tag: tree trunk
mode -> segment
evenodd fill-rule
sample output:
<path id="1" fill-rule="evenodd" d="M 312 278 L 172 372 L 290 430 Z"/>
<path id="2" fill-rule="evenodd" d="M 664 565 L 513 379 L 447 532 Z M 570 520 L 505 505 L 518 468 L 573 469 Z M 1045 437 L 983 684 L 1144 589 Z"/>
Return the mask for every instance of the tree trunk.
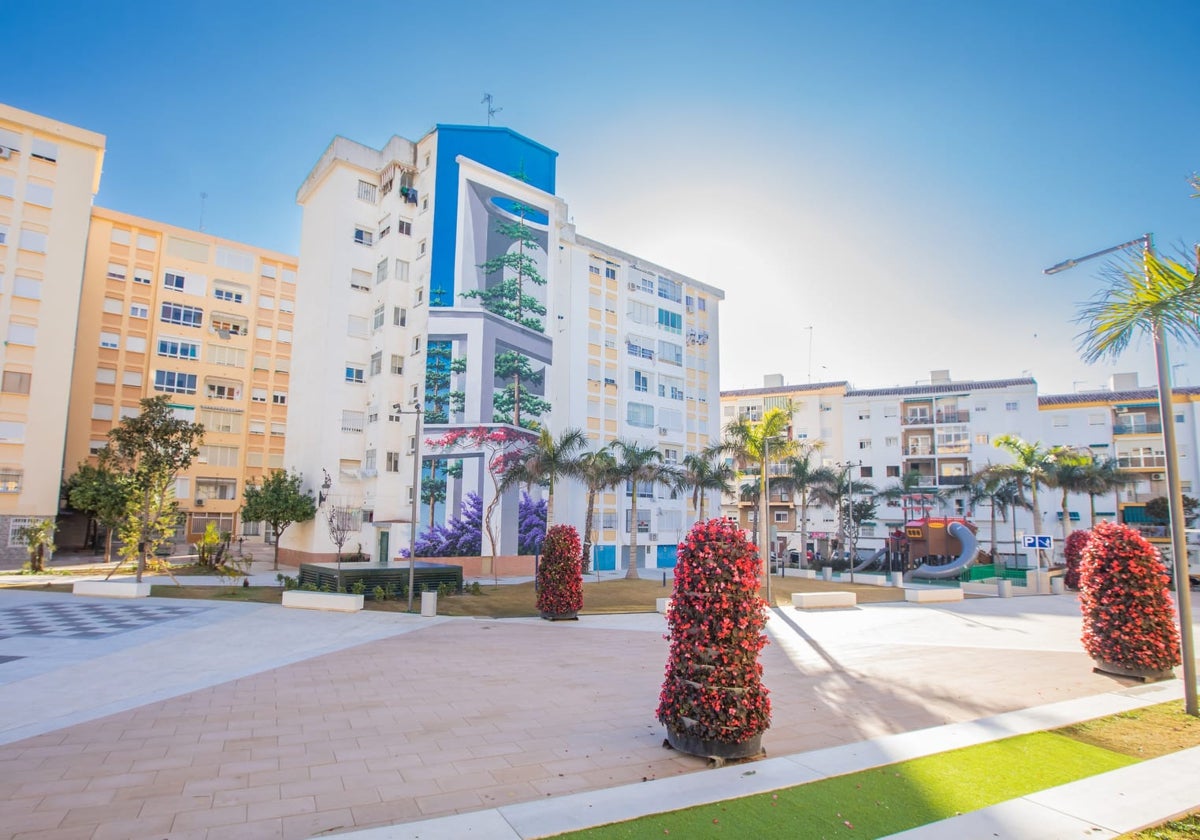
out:
<path id="1" fill-rule="evenodd" d="M 273 529 L 274 533 L 273 560 L 273 570 L 279 570 L 279 562 L 278 558 L 279 552 L 279 546 L 282 530 L 277 530 Z"/>
<path id="2" fill-rule="evenodd" d="M 584 535 L 584 539 L 582 547 L 582 560 L 585 574 L 590 569 L 592 540 L 592 533 L 594 517 L 595 490 L 589 490 L 587 498 L 587 505 L 585 517 Z"/>
<path id="3" fill-rule="evenodd" d="M 111 555 L 113 536 L 113 528 L 109 527 L 106 530 L 106 540 L 104 560 L 105 564 L 111 562 Z"/>
<path id="4" fill-rule="evenodd" d="M 807 489 L 801 490 L 801 532 L 800 549 L 801 553 L 800 564 L 800 568 L 806 568 L 808 563 L 807 556 L 807 520 L 808 498 Z"/>
<path id="5" fill-rule="evenodd" d="M 545 530 L 548 532 L 553 523 L 554 481 L 550 480 L 547 491 L 547 504 Z"/>
<path id="6" fill-rule="evenodd" d="M 630 545 L 630 552 L 625 579 L 639 579 L 637 567 L 638 529 L 637 506 L 637 480 L 632 480 L 631 485 L 632 489 L 631 500 Z"/>

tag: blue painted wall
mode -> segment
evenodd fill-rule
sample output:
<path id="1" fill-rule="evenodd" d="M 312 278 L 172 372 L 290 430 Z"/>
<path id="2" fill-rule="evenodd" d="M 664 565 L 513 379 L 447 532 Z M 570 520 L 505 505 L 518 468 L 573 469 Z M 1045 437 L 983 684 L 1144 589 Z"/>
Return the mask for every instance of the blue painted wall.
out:
<path id="1" fill-rule="evenodd" d="M 616 547 L 613 545 L 599 545 L 593 547 L 594 554 L 593 563 L 593 570 L 598 571 L 610 571 L 616 569 Z"/>
<path id="2" fill-rule="evenodd" d="M 455 306 L 454 271 L 456 259 L 459 169 L 455 159 L 460 155 L 507 175 L 523 173 L 525 182 L 554 195 L 557 152 L 506 128 L 439 124 L 436 163 L 435 198 L 430 277 L 430 306 Z"/>
<path id="3" fill-rule="evenodd" d="M 657 546 L 657 562 L 656 564 L 658 568 L 674 568 L 677 561 L 677 552 L 678 546 L 673 544 L 667 545 L 661 544 Z"/>

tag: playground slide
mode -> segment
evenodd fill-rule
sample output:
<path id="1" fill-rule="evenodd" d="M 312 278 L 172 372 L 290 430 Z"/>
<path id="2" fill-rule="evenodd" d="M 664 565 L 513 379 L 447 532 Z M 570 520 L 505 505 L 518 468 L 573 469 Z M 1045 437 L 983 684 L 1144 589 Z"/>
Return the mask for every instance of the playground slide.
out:
<path id="1" fill-rule="evenodd" d="M 853 568 L 853 572 L 862 572 L 868 568 L 876 564 L 882 560 L 886 554 L 886 548 L 881 548 L 876 552 L 865 560 Z"/>
<path id="2" fill-rule="evenodd" d="M 956 559 L 946 564 L 934 566 L 923 563 L 909 573 L 910 577 L 919 578 L 940 579 L 956 577 L 973 564 L 977 553 L 977 541 L 975 535 L 965 526 L 958 522 L 951 522 L 948 528 L 949 535 L 957 539 L 962 547 L 962 551 Z"/>

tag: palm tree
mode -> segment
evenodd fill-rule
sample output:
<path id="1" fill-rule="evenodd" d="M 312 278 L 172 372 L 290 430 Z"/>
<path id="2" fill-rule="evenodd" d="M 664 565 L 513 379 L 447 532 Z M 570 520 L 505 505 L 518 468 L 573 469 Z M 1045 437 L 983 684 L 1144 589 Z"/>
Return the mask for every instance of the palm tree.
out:
<path id="1" fill-rule="evenodd" d="M 990 509 L 991 547 L 990 554 L 994 562 L 997 555 L 997 514 L 1006 519 L 1004 494 L 1006 485 L 1012 484 L 1012 479 L 994 469 L 992 464 L 987 464 L 972 475 L 964 488 L 968 495 L 968 502 L 972 511 L 979 503 L 987 503 Z"/>
<path id="2" fill-rule="evenodd" d="M 556 440 L 544 426 L 528 455 L 506 472 L 501 485 L 502 490 L 518 484 L 530 485 L 543 483 L 547 485 L 546 530 L 554 523 L 553 516 L 554 488 L 557 477 L 574 475 L 578 468 L 578 458 L 576 453 L 587 445 L 587 436 L 577 428 L 565 429 Z"/>
<path id="3" fill-rule="evenodd" d="M 796 442 L 788 438 L 791 413 L 784 409 L 775 407 L 766 411 L 761 421 L 756 422 L 743 415 L 725 426 L 722 449 L 736 459 L 744 475 L 751 473 L 748 467 L 755 467 L 760 482 L 766 492 L 760 494 L 757 542 L 761 551 L 764 583 L 769 595 L 770 578 L 769 573 L 769 555 L 770 551 L 767 516 L 769 489 L 768 465 L 772 461 L 782 461 L 794 455 L 797 449 Z"/>
<path id="4" fill-rule="evenodd" d="M 815 447 L 806 447 L 796 455 L 785 461 L 786 474 L 775 481 L 782 482 L 789 491 L 800 496 L 800 548 L 802 558 L 807 558 L 807 516 L 810 500 L 810 494 L 817 488 L 835 480 L 835 475 L 831 469 L 816 464 L 815 455 Z"/>
<path id="5" fill-rule="evenodd" d="M 1016 513 L 1017 509 L 1031 510 L 1032 506 L 1024 496 L 1022 483 L 1014 477 L 1001 475 L 1002 480 L 993 492 L 993 498 L 995 503 L 1000 505 L 1002 516 L 1005 509 L 1009 511 L 1008 518 L 1012 526 L 1012 540 L 1014 556 L 1018 552 L 1017 540 Z"/>
<path id="6" fill-rule="evenodd" d="M 871 482 L 857 481 L 849 477 L 848 470 L 830 471 L 830 479 L 815 487 L 814 496 L 819 502 L 833 508 L 838 514 L 838 544 L 841 550 L 846 550 L 845 538 L 847 515 L 854 496 L 862 494 L 875 494 L 875 487 Z"/>
<path id="7" fill-rule="evenodd" d="M 610 445 L 618 458 L 616 472 L 619 479 L 629 481 L 631 490 L 630 529 L 630 551 L 626 579 L 635 579 L 639 577 L 637 570 L 638 550 L 637 540 L 638 532 L 637 506 L 639 485 L 648 485 L 652 487 L 657 484 L 678 485 L 678 471 L 663 462 L 663 457 L 660 451 L 654 447 L 644 446 L 634 441 L 615 440 Z"/>
<path id="8" fill-rule="evenodd" d="M 1028 442 L 1014 435 L 1006 434 L 997 437 L 994 442 L 995 446 L 1013 455 L 1014 462 L 1009 464 L 996 465 L 995 469 L 1001 474 L 1015 478 L 1021 486 L 1030 488 L 1034 531 L 1039 534 L 1042 523 L 1038 497 L 1038 487 L 1049 483 L 1048 478 L 1053 468 L 1054 456 L 1051 448 L 1045 447 L 1040 441 Z"/>
<path id="9" fill-rule="evenodd" d="M 611 452 L 605 447 L 597 451 L 585 453 L 578 458 L 578 470 L 572 474 L 587 487 L 587 500 L 582 551 L 583 563 L 588 564 L 591 559 L 595 501 L 597 494 L 613 487 L 620 479 L 616 472 L 617 463 Z"/>
<path id="10" fill-rule="evenodd" d="M 899 500 L 902 504 L 902 515 L 906 523 L 912 518 L 911 513 L 915 513 L 917 505 L 909 506 L 914 497 L 919 497 L 922 502 L 927 501 L 940 502 L 944 500 L 945 496 L 944 492 L 936 489 L 930 490 L 920 490 L 924 478 L 919 472 L 911 471 L 905 475 L 898 481 L 876 493 L 876 498 L 888 500 Z M 920 507 L 924 511 L 924 504 Z"/>
<path id="11" fill-rule="evenodd" d="M 1085 472 L 1084 491 L 1089 495 L 1090 515 L 1090 526 L 1094 528 L 1096 523 L 1096 497 L 1117 491 L 1121 487 L 1131 482 L 1133 478 L 1120 470 L 1117 459 L 1109 456 L 1092 459 L 1087 466 Z"/>
<path id="12" fill-rule="evenodd" d="M 681 488 L 692 490 L 692 505 L 697 511 L 697 519 L 701 521 L 705 519 L 705 499 L 708 491 L 716 490 L 724 493 L 730 491 L 735 475 L 733 468 L 724 458 L 721 444 L 715 443 L 698 452 L 685 455 L 682 462 L 683 466 Z"/>
<path id="13" fill-rule="evenodd" d="M 1061 491 L 1062 537 L 1064 544 L 1070 532 L 1070 515 L 1068 498 L 1070 493 L 1083 493 L 1087 491 L 1088 483 L 1088 466 L 1093 460 L 1090 451 L 1083 451 L 1060 446 L 1052 448 L 1051 453 L 1052 458 L 1051 467 L 1046 477 L 1047 484 Z"/>

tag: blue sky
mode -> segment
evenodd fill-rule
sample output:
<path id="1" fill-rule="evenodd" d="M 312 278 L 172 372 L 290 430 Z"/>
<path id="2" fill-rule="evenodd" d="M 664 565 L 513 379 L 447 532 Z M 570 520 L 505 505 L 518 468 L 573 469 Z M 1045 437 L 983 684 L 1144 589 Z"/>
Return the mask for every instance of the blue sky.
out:
<path id="1" fill-rule="evenodd" d="M 8 61 L 0 101 L 106 134 L 109 146 L 98 204 L 195 229 L 206 192 L 205 229 L 219 235 L 295 254 L 301 225 L 294 192 L 334 134 L 379 147 L 394 133 L 416 140 L 437 123 L 483 123 L 485 91 L 503 108 L 497 121 L 559 151 L 558 187 L 580 232 L 726 289 L 722 315 L 722 388 L 758 386 L 764 373 L 783 373 L 789 382 L 848 379 L 860 388 L 912 383 L 943 367 L 959 378 L 1037 377 L 1044 393 L 1104 384 L 1113 370 L 1137 370 L 1152 385 L 1152 356 L 1144 340 L 1115 364 L 1083 365 L 1075 348 L 1075 308 L 1099 286 L 1100 261 L 1048 278 L 1041 268 L 1152 232 L 1167 251 L 1200 240 L 1200 199 L 1191 199 L 1186 177 L 1200 167 L 1200 65 L 1192 45 L 1200 21 L 1196 2 L 770 2 L 442 3 L 361 2 L 58 3 L 53 17 L 34 4 L 0 0 Z M 1172 347 L 1178 383 L 1200 385 L 1200 353 Z"/>

